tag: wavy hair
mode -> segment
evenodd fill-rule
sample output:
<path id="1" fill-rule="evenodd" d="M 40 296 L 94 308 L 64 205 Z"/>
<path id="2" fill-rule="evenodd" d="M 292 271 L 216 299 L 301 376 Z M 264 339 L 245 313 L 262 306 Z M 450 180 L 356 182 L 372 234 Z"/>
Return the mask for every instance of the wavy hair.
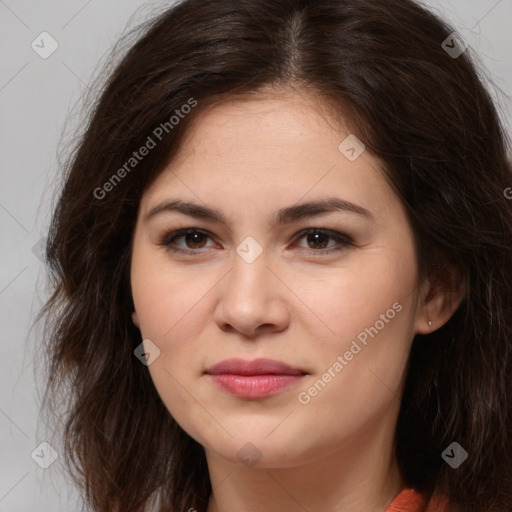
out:
<path id="1" fill-rule="evenodd" d="M 63 182 L 49 228 L 46 255 L 52 291 L 38 318 L 45 318 L 44 354 L 47 374 L 43 409 L 52 410 L 61 425 L 66 463 L 86 502 L 96 512 L 205 511 L 211 489 L 204 451 L 171 417 L 158 395 L 147 369 L 133 354 L 142 336 L 131 320 L 133 305 L 130 283 L 132 238 L 141 196 L 177 152 L 187 128 L 210 104 L 273 87 L 309 90 L 323 100 L 334 116 L 344 119 L 370 152 L 384 163 L 387 177 L 406 208 L 418 247 L 421 276 L 436 275 L 448 262 L 460 270 L 466 293 L 457 311 L 442 328 L 413 340 L 395 438 L 397 461 L 407 485 L 425 493 L 448 496 L 454 512 L 503 512 L 512 510 L 512 202 L 504 191 L 512 185 L 512 169 L 506 153 L 511 148 L 496 106 L 480 74 L 471 47 L 455 58 L 443 44 L 455 29 L 432 12 L 410 0 L 183 0 L 136 29 L 137 38 L 107 78 L 93 104 L 84 132 L 62 170 Z M 442 460 L 441 453 L 454 440 L 470 454 L 462 466 L 455 471 Z M 159 126 L 160 139 L 147 155 L 125 166 Z M 181 116 L 192 100 L 198 103 Z"/>

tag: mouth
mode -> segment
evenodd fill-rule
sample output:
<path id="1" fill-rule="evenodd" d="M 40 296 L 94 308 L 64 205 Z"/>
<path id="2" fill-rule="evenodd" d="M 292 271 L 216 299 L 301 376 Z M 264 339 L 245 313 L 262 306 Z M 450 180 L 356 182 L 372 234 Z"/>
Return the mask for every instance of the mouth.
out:
<path id="1" fill-rule="evenodd" d="M 207 369 L 205 373 L 216 387 L 225 392 L 237 397 L 253 399 L 269 397 L 299 383 L 308 373 L 301 369 L 293 367 L 280 361 L 265 359 L 257 359 L 250 361 L 239 359 L 227 359 Z"/>

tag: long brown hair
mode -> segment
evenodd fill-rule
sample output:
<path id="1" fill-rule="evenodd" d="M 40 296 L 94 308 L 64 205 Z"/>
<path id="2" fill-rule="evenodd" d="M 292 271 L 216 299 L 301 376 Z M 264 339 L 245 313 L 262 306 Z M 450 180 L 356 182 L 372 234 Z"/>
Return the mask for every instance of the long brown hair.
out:
<path id="1" fill-rule="evenodd" d="M 405 483 L 419 491 L 448 496 L 455 512 L 503 512 L 512 510 L 512 203 L 503 192 L 512 185 L 512 173 L 507 157 L 508 141 L 494 103 L 478 74 L 471 47 L 456 56 L 446 48 L 456 48 L 452 27 L 412 0 L 184 0 L 138 29 L 138 38 L 108 78 L 94 104 L 86 130 L 63 169 L 64 183 L 51 221 L 46 252 L 53 292 L 41 313 L 46 329 L 47 384 L 44 407 L 61 416 L 66 463 L 92 510 L 100 512 L 171 511 L 205 510 L 211 488 L 204 451 L 173 419 L 158 396 L 147 369 L 133 354 L 142 337 L 130 319 L 133 308 L 129 277 L 132 237 L 142 194 L 177 152 L 189 124 L 215 101 L 272 87 L 309 89 L 349 123 L 351 129 L 386 166 L 387 176 L 406 208 L 415 233 L 422 276 L 430 274 L 449 262 L 460 270 L 466 289 L 464 300 L 447 324 L 428 335 L 417 335 L 413 341 L 396 434 L 396 454 Z M 455 440 L 470 454 L 459 469 L 452 469 L 440 455 Z M 131 161 L 134 152 L 148 143 L 149 136 L 155 144 L 145 157 Z"/>

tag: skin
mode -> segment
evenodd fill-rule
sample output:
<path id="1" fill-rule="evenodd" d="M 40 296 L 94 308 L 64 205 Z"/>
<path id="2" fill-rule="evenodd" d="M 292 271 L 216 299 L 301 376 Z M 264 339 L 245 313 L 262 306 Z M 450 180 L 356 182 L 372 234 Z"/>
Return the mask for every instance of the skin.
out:
<path id="1" fill-rule="evenodd" d="M 327 120 L 324 105 L 306 92 L 276 91 L 243 99 L 237 98 L 205 110 L 194 122 L 177 157 L 161 173 L 142 197 L 133 242 L 131 280 L 134 305 L 133 321 L 141 331 L 142 339 L 150 339 L 161 351 L 148 368 L 156 388 L 171 415 L 188 434 L 204 446 L 213 490 L 207 512 L 299 511 L 382 512 L 405 486 L 393 454 L 393 440 L 405 375 L 404 371 L 414 334 L 431 332 L 446 323 L 459 304 L 431 280 L 419 283 L 413 234 L 402 204 L 383 176 L 380 161 L 365 150 L 355 161 L 349 161 L 337 147 L 351 132 Z M 218 390 L 204 372 L 209 366 L 233 356 L 249 360 L 262 357 L 283 361 L 308 373 L 298 384 L 264 399 L 242 399 Z M 373 220 L 352 212 L 338 211 L 301 219 L 284 226 L 273 225 L 271 215 L 282 207 L 335 196 L 370 210 Z M 307 405 L 298 401 L 298 394 L 308 390 L 348 350 L 358 334 L 373 325 L 397 302 L 403 307 L 345 366 Z M 172 198 L 217 208 L 228 219 L 225 224 L 168 211 L 144 220 L 150 209 Z M 209 236 L 175 239 L 174 246 L 196 252 L 189 254 L 174 253 L 158 243 L 169 233 L 180 228 L 197 228 L 208 232 Z M 352 237 L 353 245 L 344 247 L 327 235 L 317 239 L 296 234 L 307 228 L 327 229 Z M 250 235 L 264 251 L 249 264 L 235 250 Z M 247 448 L 259 460 L 251 468 L 236 455 L 249 441 L 256 448 Z M 338 247 L 342 250 L 322 255 L 326 249 Z"/>

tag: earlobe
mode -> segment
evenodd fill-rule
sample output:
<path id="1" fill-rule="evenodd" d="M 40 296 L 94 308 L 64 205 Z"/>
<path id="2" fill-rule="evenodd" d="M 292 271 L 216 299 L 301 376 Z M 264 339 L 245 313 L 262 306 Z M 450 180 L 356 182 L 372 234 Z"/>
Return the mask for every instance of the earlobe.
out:
<path id="1" fill-rule="evenodd" d="M 461 280 L 458 270 L 454 267 L 445 267 L 443 275 L 438 275 L 436 279 L 429 279 L 428 291 L 418 312 L 416 320 L 416 332 L 419 334 L 429 334 L 438 329 L 447 323 L 458 308 L 465 295 L 465 287 Z"/>
<path id="2" fill-rule="evenodd" d="M 137 313 L 134 311 L 132 314 L 132 320 L 135 326 L 136 325 L 140 330 L 140 325 Z"/>

